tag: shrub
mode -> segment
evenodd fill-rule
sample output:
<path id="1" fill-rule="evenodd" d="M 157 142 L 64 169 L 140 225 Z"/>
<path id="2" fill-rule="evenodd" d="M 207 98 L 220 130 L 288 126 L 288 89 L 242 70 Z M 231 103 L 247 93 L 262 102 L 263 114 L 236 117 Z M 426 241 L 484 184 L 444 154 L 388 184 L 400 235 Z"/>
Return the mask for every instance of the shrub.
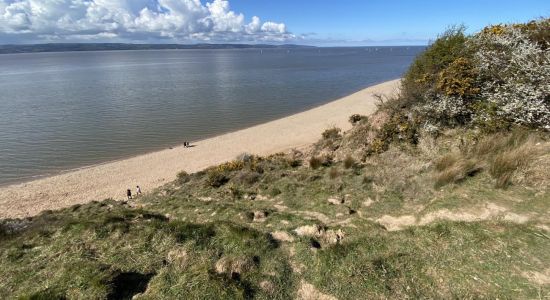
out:
<path id="1" fill-rule="evenodd" d="M 251 171 L 241 170 L 232 180 L 240 184 L 251 185 L 259 181 L 261 174 L 257 172 L 253 171 Z"/>
<path id="2" fill-rule="evenodd" d="M 350 155 L 347 155 L 344 160 L 344 167 L 347 169 L 354 167 L 356 163 L 354 158 Z"/>
<path id="3" fill-rule="evenodd" d="M 183 184 L 189 182 L 191 178 L 191 177 L 187 172 L 183 171 L 177 174 L 177 181 L 179 184 Z"/>
<path id="4" fill-rule="evenodd" d="M 475 57 L 483 83 L 481 87 L 481 95 L 484 101 L 495 104 L 498 109 L 497 114 L 514 123 L 535 127 L 550 129 L 550 85 L 546 82 L 550 81 L 550 54 L 547 50 L 547 33 L 541 35 L 540 29 L 549 27 L 549 19 L 524 24 L 492 26 L 473 37 L 472 43 L 476 50 Z"/>
<path id="5" fill-rule="evenodd" d="M 478 86 L 477 79 L 478 75 L 477 70 L 472 60 L 463 57 L 459 57 L 439 73 L 436 84 L 437 91 L 442 93 L 447 96 L 474 97 L 480 93 L 480 89 Z"/>
<path id="6" fill-rule="evenodd" d="M 222 186 L 229 181 L 228 177 L 221 169 L 217 168 L 211 168 L 207 173 L 207 178 L 206 180 L 207 184 L 213 187 L 218 188 Z"/>
<path id="7" fill-rule="evenodd" d="M 329 173 L 329 177 L 332 179 L 338 178 L 341 175 L 339 171 L 336 167 L 334 167 L 330 169 Z"/>
<path id="8" fill-rule="evenodd" d="M 547 83 L 550 79 L 550 52 L 548 48 L 550 44 L 550 19 L 544 19 L 523 24 L 501 25 L 490 26 L 473 36 L 465 36 L 463 27 L 455 27 L 450 29 L 437 39 L 424 53 L 417 57 L 404 77 L 400 96 L 392 105 L 411 112 L 423 118 L 430 124 L 448 126 L 475 125 L 487 133 L 510 128 L 511 123 L 529 127 L 550 129 L 550 87 Z"/>
<path id="9" fill-rule="evenodd" d="M 317 169 L 323 165 L 321 158 L 314 156 L 312 156 L 309 161 L 309 164 L 312 169 Z"/>
<path id="10" fill-rule="evenodd" d="M 341 137 L 341 129 L 336 127 L 334 127 L 324 131 L 322 134 L 323 139 L 327 140 L 332 139 L 336 139 Z"/>
<path id="11" fill-rule="evenodd" d="M 352 125 L 356 125 L 358 123 L 363 121 L 365 122 L 369 119 L 365 116 L 363 116 L 358 114 L 354 114 L 350 116 L 349 121 Z"/>
<path id="12" fill-rule="evenodd" d="M 402 84 L 402 99 L 406 100 L 405 105 L 409 106 L 424 100 L 427 91 L 433 88 L 438 74 L 459 57 L 465 57 L 468 51 L 466 46 L 467 38 L 464 33 L 465 28 L 461 26 L 459 27 L 453 27 L 449 29 L 444 33 L 423 52 L 413 63 L 405 75 Z"/>

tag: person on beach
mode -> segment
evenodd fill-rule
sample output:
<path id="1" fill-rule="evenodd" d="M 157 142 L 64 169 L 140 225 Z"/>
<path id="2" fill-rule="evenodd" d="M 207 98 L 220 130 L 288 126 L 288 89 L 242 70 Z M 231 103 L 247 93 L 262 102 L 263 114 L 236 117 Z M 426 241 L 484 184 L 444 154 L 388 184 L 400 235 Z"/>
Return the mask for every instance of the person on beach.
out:
<path id="1" fill-rule="evenodd" d="M 132 199 L 132 194 L 131 189 L 127 189 L 127 196 L 128 200 Z"/>
<path id="2" fill-rule="evenodd" d="M 138 186 L 140 185 L 136 186 L 136 196 L 140 196 L 142 193 L 140 186 Z"/>

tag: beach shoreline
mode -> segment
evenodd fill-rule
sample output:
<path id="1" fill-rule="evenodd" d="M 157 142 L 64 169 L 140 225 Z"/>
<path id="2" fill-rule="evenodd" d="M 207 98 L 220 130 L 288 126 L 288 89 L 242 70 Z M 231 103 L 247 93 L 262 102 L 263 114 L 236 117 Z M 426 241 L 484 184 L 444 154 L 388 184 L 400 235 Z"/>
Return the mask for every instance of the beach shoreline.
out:
<path id="1" fill-rule="evenodd" d="M 134 190 L 136 185 L 140 185 L 145 192 L 150 191 L 176 179 L 177 172 L 185 171 L 191 173 L 232 159 L 244 152 L 260 155 L 267 155 L 296 148 L 303 148 L 317 141 L 325 129 L 335 126 L 347 131 L 351 126 L 348 121 L 349 116 L 356 113 L 367 115 L 373 113 L 376 108 L 376 94 L 391 94 L 397 91 L 399 83 L 398 79 L 371 86 L 352 94 L 302 112 L 257 125 L 194 142 L 195 147 L 185 148 L 181 145 L 140 155 L 78 168 L 34 180 L 4 186 L 0 186 L 0 218 L 17 218 L 33 216 L 45 210 L 51 210 L 108 198 L 124 199 L 127 187 Z"/>

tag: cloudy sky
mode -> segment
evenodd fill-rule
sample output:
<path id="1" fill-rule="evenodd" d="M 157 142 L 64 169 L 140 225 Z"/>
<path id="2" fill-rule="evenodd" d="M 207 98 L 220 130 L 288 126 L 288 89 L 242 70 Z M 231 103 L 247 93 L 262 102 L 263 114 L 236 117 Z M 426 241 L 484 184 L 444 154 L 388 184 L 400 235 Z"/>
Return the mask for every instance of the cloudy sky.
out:
<path id="1" fill-rule="evenodd" d="M 543 16 L 550 17 L 550 0 L 457 0 L 453 1 L 429 0 L 420 1 L 398 0 L 198 0 L 0 0 L 0 44 L 16 43 L 67 42 L 110 42 L 165 43 L 227 42 L 234 43 L 292 43 L 322 45 L 425 44 L 448 26 L 455 24 L 464 24 L 473 32 L 490 23 L 520 22 Z"/>

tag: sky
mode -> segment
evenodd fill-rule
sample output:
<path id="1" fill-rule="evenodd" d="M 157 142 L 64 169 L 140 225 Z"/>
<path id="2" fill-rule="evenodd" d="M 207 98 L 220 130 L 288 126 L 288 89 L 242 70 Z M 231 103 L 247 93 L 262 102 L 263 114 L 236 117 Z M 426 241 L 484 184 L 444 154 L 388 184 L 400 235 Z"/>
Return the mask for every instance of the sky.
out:
<path id="1" fill-rule="evenodd" d="M 52 42 L 113 42 L 146 43 L 254 43 L 282 44 L 286 43 L 322 46 L 397 45 L 425 45 L 451 25 L 465 25 L 468 32 L 474 32 L 490 24 L 523 22 L 542 17 L 550 17 L 550 0 L 415 0 L 224 0 L 0 0 L 0 44 L 22 44 Z"/>

